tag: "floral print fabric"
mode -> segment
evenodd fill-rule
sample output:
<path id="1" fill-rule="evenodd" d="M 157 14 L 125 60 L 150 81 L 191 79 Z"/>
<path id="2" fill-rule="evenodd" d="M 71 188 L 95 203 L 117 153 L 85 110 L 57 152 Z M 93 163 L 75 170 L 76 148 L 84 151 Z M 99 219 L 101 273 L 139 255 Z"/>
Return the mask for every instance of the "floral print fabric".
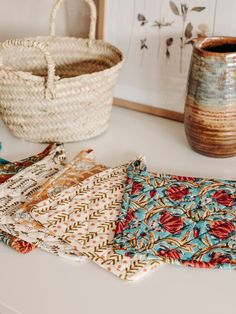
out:
<path id="1" fill-rule="evenodd" d="M 60 241 L 41 224 L 36 222 L 31 216 L 31 212 L 33 208 L 37 203 L 47 201 L 48 198 L 54 198 L 61 192 L 65 190 L 70 186 L 74 186 L 81 182 L 87 178 L 106 169 L 107 167 L 96 163 L 93 158 L 92 150 L 81 151 L 72 162 L 68 164 L 52 177 L 46 181 L 38 191 L 36 191 L 28 201 L 22 204 L 15 214 L 16 221 L 13 227 L 15 231 L 21 238 L 36 244 L 40 248 L 54 254 L 79 260 L 82 260 L 81 254 L 65 242 Z"/>
<path id="2" fill-rule="evenodd" d="M 48 231 L 62 241 L 67 243 L 76 250 L 96 263 L 100 266 L 122 279 L 129 280 L 135 280 L 156 267 L 160 264 L 158 261 L 141 261 L 137 259 L 119 255 L 113 251 L 113 241 L 116 224 L 122 202 L 124 189 L 127 177 L 127 165 L 124 166 L 108 169 L 93 176 L 75 186 L 65 190 L 56 195 L 50 195 L 47 200 L 37 204 L 33 207 L 31 213 L 32 217 L 45 227 Z"/>
<path id="3" fill-rule="evenodd" d="M 31 252 L 35 247 L 35 245 L 19 239 L 19 238 L 12 236 L 11 235 L 0 230 L 0 241 L 4 243 L 13 249 L 20 253 L 25 254 Z"/>
<path id="4" fill-rule="evenodd" d="M 0 159 L 0 171 L 1 183 L 5 182 L 5 181 L 25 168 L 38 161 L 39 161 L 45 157 L 49 154 L 52 148 L 52 145 L 49 145 L 44 151 L 36 155 L 27 158 L 17 162 L 11 162 L 4 159 Z M 0 231 L 0 241 L 4 243 L 19 252 L 24 254 L 27 253 L 31 252 L 35 247 L 35 246 L 25 241 L 21 240 L 17 237 L 12 236 L 12 235 L 1 230 Z M 1 142 L 0 144 L 0 150 L 1 148 Z"/>
<path id="5" fill-rule="evenodd" d="M 167 262 L 196 267 L 231 269 L 236 269 L 236 232 L 236 224 L 235 220 L 236 208 L 235 196 L 236 192 L 236 182 L 228 180 L 216 180 L 168 175 L 154 174 L 147 172 L 145 162 L 141 159 L 128 166 L 128 181 L 125 190 L 124 199 L 116 229 L 115 242 L 115 249 L 117 253 L 130 256 L 138 256 L 144 259 L 152 259 L 163 260 Z"/>

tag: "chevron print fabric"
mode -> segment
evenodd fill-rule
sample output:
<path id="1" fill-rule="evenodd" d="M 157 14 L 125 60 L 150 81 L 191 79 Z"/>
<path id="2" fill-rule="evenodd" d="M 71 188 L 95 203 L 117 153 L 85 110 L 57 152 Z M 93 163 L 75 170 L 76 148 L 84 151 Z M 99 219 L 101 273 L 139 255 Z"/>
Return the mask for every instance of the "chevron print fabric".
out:
<path id="1" fill-rule="evenodd" d="M 29 242 L 35 244 L 40 248 L 54 254 L 64 257 L 70 258 L 81 261 L 86 258 L 76 251 L 69 245 L 66 242 L 60 241 L 46 230 L 43 226 L 35 221 L 30 214 L 31 208 L 38 202 L 43 201 L 50 196 L 53 197 L 70 186 L 77 184 L 93 174 L 106 169 L 106 167 L 100 164 L 96 164 L 93 158 L 92 150 L 81 151 L 72 162 L 68 164 L 52 176 L 46 180 L 39 190 L 36 191 L 28 200 L 18 207 L 14 215 L 14 224 L 6 225 L 3 227 L 5 231 L 8 231 Z"/>
<path id="2" fill-rule="evenodd" d="M 80 183 L 76 187 L 72 187 L 54 196 L 49 196 L 48 199 L 33 206 L 31 213 L 32 217 L 45 227 L 48 231 L 62 241 L 67 243 L 79 252 L 105 269 L 122 279 L 127 280 L 135 280 L 161 264 L 157 261 L 141 261 L 137 259 L 119 255 L 113 251 L 113 241 L 116 224 L 122 202 L 124 189 L 126 183 L 127 171 L 127 165 L 124 166 L 108 169 L 95 175 Z"/>

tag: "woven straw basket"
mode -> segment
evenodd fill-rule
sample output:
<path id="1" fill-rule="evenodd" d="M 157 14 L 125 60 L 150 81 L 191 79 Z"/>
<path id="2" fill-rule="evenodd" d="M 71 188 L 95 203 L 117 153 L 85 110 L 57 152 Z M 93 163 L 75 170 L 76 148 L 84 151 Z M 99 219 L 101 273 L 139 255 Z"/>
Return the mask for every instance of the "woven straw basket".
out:
<path id="1" fill-rule="evenodd" d="M 98 135 L 107 129 L 112 106 L 113 92 L 123 60 L 122 54 L 116 47 L 99 40 L 95 40 L 97 13 L 93 0 L 84 0 L 89 4 L 91 13 L 89 38 L 87 39 L 55 36 L 55 21 L 58 10 L 64 0 L 57 0 L 51 13 L 50 26 L 50 36 L 24 39 L 9 40 L 0 45 L 0 113 L 4 122 L 16 136 L 34 142 L 69 142 L 87 139 Z"/>

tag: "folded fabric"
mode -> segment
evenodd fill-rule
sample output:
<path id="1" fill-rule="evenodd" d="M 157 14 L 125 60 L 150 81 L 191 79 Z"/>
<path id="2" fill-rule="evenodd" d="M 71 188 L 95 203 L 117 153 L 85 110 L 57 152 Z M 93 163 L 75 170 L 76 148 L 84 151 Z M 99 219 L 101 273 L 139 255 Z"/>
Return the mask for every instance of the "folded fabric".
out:
<path id="1" fill-rule="evenodd" d="M 114 253 L 112 246 L 116 223 L 123 197 L 124 188 L 127 176 L 127 165 L 108 169 L 93 176 L 75 186 L 68 189 L 56 195 L 49 195 L 48 199 L 35 205 L 31 212 L 32 217 L 44 226 L 49 232 L 70 245 L 79 252 L 93 261 L 103 268 L 111 272 L 115 275 L 122 279 L 129 280 L 133 280 L 138 278 L 142 275 L 155 268 L 160 264 L 158 261 L 143 261 Z"/>
<path id="2" fill-rule="evenodd" d="M 49 154 L 53 146 L 49 145 L 44 151 L 36 155 L 29 157 L 17 162 L 11 162 L 4 159 L 0 158 L 0 184 L 5 182 L 5 181 L 25 168 L 38 161 L 39 161 L 45 157 Z M 32 251 L 35 247 L 35 246 L 5 232 L 1 230 L 0 231 L 0 241 L 1 241 L 12 248 L 21 253 L 28 253 Z M 0 150 L 2 147 L 1 142 L 0 144 Z M 5 166 L 8 165 L 7 167 Z"/>
<path id="3" fill-rule="evenodd" d="M 10 162 L 0 157 L 0 166 L 6 164 Z M 2 149 L 2 144 L 0 141 L 0 152 Z"/>
<path id="4" fill-rule="evenodd" d="M 230 269 L 236 269 L 236 222 L 235 218 L 236 212 L 236 204 L 235 200 L 236 190 L 236 182 L 228 180 L 218 180 L 155 174 L 147 172 L 145 162 L 141 159 L 128 166 L 128 179 L 124 195 L 124 199 L 118 221 L 114 242 L 114 248 L 117 253 L 132 256 L 137 256 L 143 259 L 152 259 L 163 260 L 167 262 L 197 267 L 204 267 Z"/>
<path id="5" fill-rule="evenodd" d="M 94 159 L 93 150 L 88 148 L 87 150 L 83 150 L 74 158 L 72 162 L 68 164 L 60 171 L 51 178 L 47 180 L 37 192 L 33 195 L 29 201 L 22 204 L 21 208 L 23 212 L 30 212 L 34 204 L 36 204 L 46 199 L 50 196 L 55 195 L 68 188 L 74 186 L 95 174 L 105 170 L 107 167 L 101 164 L 97 164 Z"/>
<path id="6" fill-rule="evenodd" d="M 28 167 L 38 162 L 48 155 L 50 153 L 54 146 L 52 145 L 48 145 L 44 151 L 38 154 L 26 158 L 19 161 L 7 163 L 5 165 L 3 164 L 0 165 L 0 184 L 5 182 L 5 181 L 18 173 Z"/>
<path id="7" fill-rule="evenodd" d="M 48 156 L 21 171 L 3 183 L 0 187 L 0 223 L 3 224 L 14 223 L 14 216 L 19 206 L 23 203 L 37 191 L 48 178 L 52 176 L 60 170 L 63 166 L 65 159 L 65 152 L 62 146 L 60 145 L 50 152 Z M 4 166 L 7 167 L 8 165 Z"/>
<path id="8" fill-rule="evenodd" d="M 62 145 L 54 145 L 52 149 L 51 145 L 48 149 L 50 153 L 45 156 L 45 151 L 38 156 L 29 158 L 31 159 L 14 163 L 14 168 L 7 168 L 8 175 L 12 175 L 13 169 L 21 169 L 21 171 L 1 184 L 0 189 L 0 229 L 5 232 L 20 239 L 28 242 L 34 244 L 26 239 L 22 238 L 20 234 L 14 230 L 16 227 L 15 222 L 16 216 L 21 204 L 28 200 L 41 186 L 46 180 L 55 174 L 61 169 L 63 168 L 63 164 L 65 160 L 65 152 Z M 50 237 L 51 243 L 56 239 L 51 236 L 44 233 L 44 237 Z M 38 162 L 34 163 L 32 162 L 38 160 Z"/>
<path id="9" fill-rule="evenodd" d="M 30 199 L 19 207 L 15 214 L 15 222 L 13 228 L 20 238 L 36 244 L 40 248 L 45 250 L 51 253 L 65 257 L 76 258 L 77 260 L 81 260 L 81 254 L 65 242 L 59 240 L 50 233 L 40 224 L 33 219 L 30 214 L 34 205 L 41 201 L 46 201 L 48 197 L 54 198 L 57 194 L 71 186 L 75 185 L 89 177 L 106 169 L 107 167 L 96 163 L 93 157 L 92 150 L 88 149 L 80 152 L 71 163 L 68 164 L 52 177 L 46 181 L 38 191 L 34 193 Z"/>
<path id="10" fill-rule="evenodd" d="M 19 239 L 19 238 L 12 236 L 11 235 L 0 230 L 0 241 L 7 245 L 16 251 L 20 253 L 25 254 L 31 252 L 35 247 L 35 245 Z"/>

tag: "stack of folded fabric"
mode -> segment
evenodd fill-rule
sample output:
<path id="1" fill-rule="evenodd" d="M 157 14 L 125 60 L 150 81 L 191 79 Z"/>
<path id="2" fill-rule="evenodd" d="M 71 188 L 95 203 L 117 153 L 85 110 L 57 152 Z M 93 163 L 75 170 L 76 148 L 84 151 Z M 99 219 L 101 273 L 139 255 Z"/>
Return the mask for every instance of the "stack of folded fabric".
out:
<path id="1" fill-rule="evenodd" d="M 65 164 L 66 156 L 63 145 L 51 145 L 42 153 L 18 162 L 12 163 L 4 160 L 0 166 L 0 240 L 22 253 L 27 253 L 36 248 L 41 249 L 53 254 L 78 261 L 90 260 L 122 279 L 127 280 L 134 280 L 156 268 L 164 262 L 190 266 L 232 269 L 236 267 L 235 250 L 235 208 L 236 182 L 221 180 L 208 180 L 150 173 L 147 170 L 143 159 L 139 158 L 127 164 L 112 168 L 96 163 L 91 149 L 82 151 L 69 163 Z"/>

